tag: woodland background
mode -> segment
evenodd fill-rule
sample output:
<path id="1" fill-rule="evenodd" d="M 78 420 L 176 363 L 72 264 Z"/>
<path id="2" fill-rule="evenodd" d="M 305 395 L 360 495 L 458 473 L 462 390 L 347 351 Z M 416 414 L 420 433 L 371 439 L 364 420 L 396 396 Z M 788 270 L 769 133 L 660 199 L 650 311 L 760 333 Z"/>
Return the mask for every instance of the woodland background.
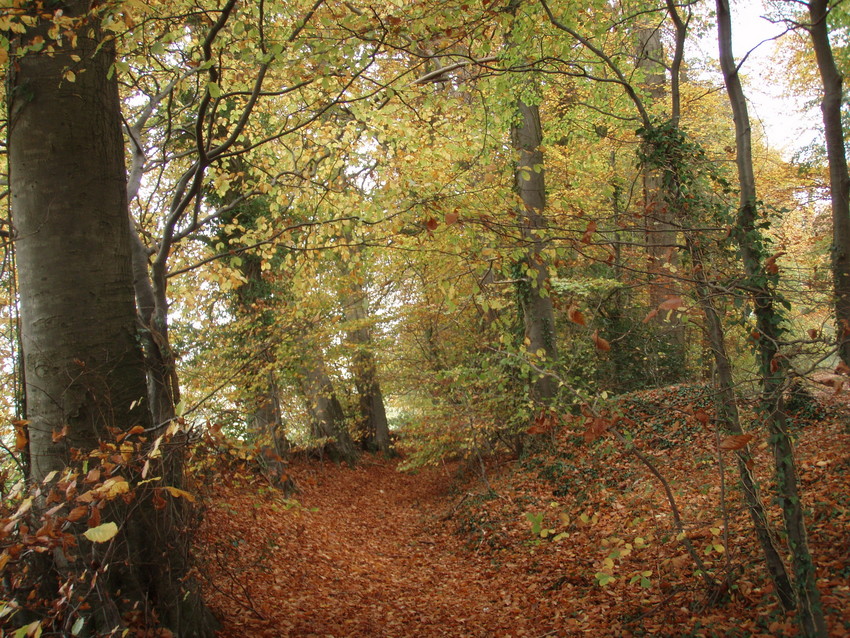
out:
<path id="1" fill-rule="evenodd" d="M 850 19 L 844 2 L 767 2 L 761 10 L 774 35 L 755 52 L 735 49 L 735 33 L 757 29 L 726 2 L 410 1 L 7 1 L 0 4 L 0 59 L 6 67 L 4 260 L 0 335 L 2 434 L 2 618 L 4 635 L 336 635 L 542 635 L 843 635 L 849 630 L 847 377 L 850 372 L 850 217 L 842 78 L 850 67 Z M 783 95 L 771 108 L 788 110 L 797 139 L 769 140 L 746 102 L 750 92 Z"/>

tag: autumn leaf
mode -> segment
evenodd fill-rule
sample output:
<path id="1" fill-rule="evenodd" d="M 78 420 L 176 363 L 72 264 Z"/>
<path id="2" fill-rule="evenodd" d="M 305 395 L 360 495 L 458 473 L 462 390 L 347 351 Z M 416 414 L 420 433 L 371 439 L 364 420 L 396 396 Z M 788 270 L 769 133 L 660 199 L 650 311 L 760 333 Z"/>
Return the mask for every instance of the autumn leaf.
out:
<path id="1" fill-rule="evenodd" d="M 778 274 L 779 270 L 776 260 L 787 253 L 784 251 L 778 251 L 768 258 L 764 262 L 766 272 L 773 275 Z"/>
<path id="2" fill-rule="evenodd" d="M 587 244 L 591 243 L 593 234 L 596 232 L 598 226 L 596 220 L 591 220 L 587 225 L 586 229 L 581 240 L 583 243 Z"/>
<path id="3" fill-rule="evenodd" d="M 841 361 L 838 364 L 835 369 L 835 373 L 841 375 L 850 375 L 850 367 L 845 362 Z"/>
<path id="4" fill-rule="evenodd" d="M 747 446 L 747 444 L 755 437 L 751 434 L 745 434 L 741 435 L 732 435 L 727 437 L 720 442 L 719 446 L 721 450 L 732 451 L 741 449 Z"/>
<path id="5" fill-rule="evenodd" d="M 96 543 L 102 543 L 107 542 L 117 535 L 118 528 L 115 522 L 108 522 L 98 526 L 88 529 L 83 535 L 89 540 Z"/>
<path id="6" fill-rule="evenodd" d="M 445 224 L 449 226 L 454 224 L 458 222 L 459 217 L 457 211 L 453 211 L 446 214 L 445 219 Z"/>
<path id="7" fill-rule="evenodd" d="M 429 231 L 433 231 L 438 227 L 438 223 L 436 219 L 432 217 L 426 221 L 426 227 Z"/>
<path id="8" fill-rule="evenodd" d="M 610 343 L 605 339 L 598 335 L 598 330 L 596 330 L 591 336 L 595 346 L 598 350 L 608 352 L 606 351 L 610 351 L 611 347 Z"/>
<path id="9" fill-rule="evenodd" d="M 163 488 L 173 497 L 176 498 L 180 497 L 184 498 L 190 502 L 195 502 L 195 497 L 190 493 L 172 486 L 167 486 Z"/>
<path id="10" fill-rule="evenodd" d="M 709 422 L 710 418 L 707 412 L 700 408 L 694 412 L 694 417 L 698 422 L 704 426 Z"/>
<path id="11" fill-rule="evenodd" d="M 642 321 L 642 323 L 646 324 L 647 323 L 652 319 L 657 316 L 658 312 L 658 308 L 652 310 L 646 315 Z"/>
<path id="12" fill-rule="evenodd" d="M 30 421 L 24 420 L 18 420 L 11 422 L 15 430 L 15 443 L 16 451 L 23 451 L 28 446 L 28 435 L 27 426 Z"/>
<path id="13" fill-rule="evenodd" d="M 676 297 L 671 297 L 662 302 L 658 307 L 658 311 L 665 310 L 675 310 L 684 307 L 685 305 L 681 297 L 675 296 Z"/>
<path id="14" fill-rule="evenodd" d="M 579 325 L 586 326 L 586 321 L 583 315 L 579 309 L 576 305 L 571 305 L 568 310 L 568 316 L 569 320 Z"/>
<path id="15" fill-rule="evenodd" d="M 75 522 L 82 519 L 88 512 L 88 506 L 82 505 L 74 508 L 69 512 L 67 517 L 66 517 L 69 522 Z"/>
<path id="16" fill-rule="evenodd" d="M 610 420 L 597 416 L 590 420 L 589 424 L 584 433 L 584 438 L 587 443 L 589 443 L 595 440 L 604 434 L 610 426 Z"/>

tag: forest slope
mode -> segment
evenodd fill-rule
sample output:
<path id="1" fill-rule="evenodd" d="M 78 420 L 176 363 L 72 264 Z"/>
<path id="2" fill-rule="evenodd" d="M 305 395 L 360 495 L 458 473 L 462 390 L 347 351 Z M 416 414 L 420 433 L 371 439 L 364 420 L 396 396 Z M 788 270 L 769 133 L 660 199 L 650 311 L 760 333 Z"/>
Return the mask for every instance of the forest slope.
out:
<path id="1" fill-rule="evenodd" d="M 559 432 L 551 451 L 522 461 L 491 459 L 487 477 L 493 493 L 471 472 L 459 480 L 458 465 L 400 473 L 393 463 L 366 459 L 355 470 L 326 463 L 297 462 L 291 470 L 300 492 L 290 499 L 247 473 L 211 490 L 199 545 L 207 594 L 223 625 L 222 636 L 550 636 L 595 635 L 792 636 L 797 632 L 793 620 L 782 615 L 770 591 L 734 477 L 734 463 L 726 459 L 726 487 L 729 553 L 717 549 L 725 539 L 714 435 L 686 413 L 701 408 L 702 394 L 685 387 L 638 394 L 625 406 L 639 422 L 635 428 L 637 445 L 652 458 L 673 488 L 691 540 L 718 581 L 730 565 L 736 574 L 731 591 L 723 591 L 720 604 L 708 604 L 705 588 L 675 535 L 662 491 L 643 466 L 605 439 L 588 445 L 568 425 Z M 811 509 L 809 530 L 831 636 L 850 633 L 850 507 L 850 422 L 846 405 L 836 401 L 798 421 L 804 425 L 798 447 L 806 503 Z M 769 449 L 756 441 L 756 460 L 768 501 Z"/>

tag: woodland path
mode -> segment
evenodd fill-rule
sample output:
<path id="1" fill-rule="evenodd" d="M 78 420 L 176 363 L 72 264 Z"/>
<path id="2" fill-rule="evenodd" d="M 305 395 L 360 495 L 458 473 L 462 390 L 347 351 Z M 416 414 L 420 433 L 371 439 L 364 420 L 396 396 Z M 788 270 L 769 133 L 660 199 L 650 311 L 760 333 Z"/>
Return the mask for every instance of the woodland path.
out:
<path id="1" fill-rule="evenodd" d="M 559 612 L 540 596 L 541 583 L 527 570 L 515 570 L 511 564 L 498 566 L 464 545 L 464 537 L 452 532 L 458 523 L 445 520 L 453 502 L 448 497 L 450 478 L 439 468 L 411 474 L 396 472 L 394 464 L 367 460 L 354 470 L 329 464 L 306 466 L 293 473 L 301 491 L 287 504 L 279 493 L 269 491 L 257 496 L 257 485 L 223 486 L 209 506 L 202 532 L 203 561 L 202 574 L 208 597 L 223 625 L 221 636 L 385 637 L 474 636 L 553 636 Z"/>

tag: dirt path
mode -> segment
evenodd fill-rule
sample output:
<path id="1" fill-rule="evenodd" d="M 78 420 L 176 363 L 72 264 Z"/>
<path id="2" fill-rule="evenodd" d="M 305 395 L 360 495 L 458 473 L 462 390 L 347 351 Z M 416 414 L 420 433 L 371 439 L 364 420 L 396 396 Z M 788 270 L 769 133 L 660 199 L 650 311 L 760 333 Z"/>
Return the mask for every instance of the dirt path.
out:
<path id="1" fill-rule="evenodd" d="M 301 471 L 296 505 L 269 494 L 257 499 L 256 488 L 223 488 L 222 498 L 211 504 L 202 533 L 206 564 L 203 568 L 209 598 L 223 624 L 222 636 L 319 636 L 323 637 L 548 636 L 557 612 L 540 601 L 538 585 L 532 574 L 516 574 L 504 566 L 494 566 L 462 545 L 464 540 L 439 520 L 448 510 L 446 475 L 434 470 L 412 475 L 397 473 L 391 465 L 368 463 L 353 470 L 327 465 Z"/>

